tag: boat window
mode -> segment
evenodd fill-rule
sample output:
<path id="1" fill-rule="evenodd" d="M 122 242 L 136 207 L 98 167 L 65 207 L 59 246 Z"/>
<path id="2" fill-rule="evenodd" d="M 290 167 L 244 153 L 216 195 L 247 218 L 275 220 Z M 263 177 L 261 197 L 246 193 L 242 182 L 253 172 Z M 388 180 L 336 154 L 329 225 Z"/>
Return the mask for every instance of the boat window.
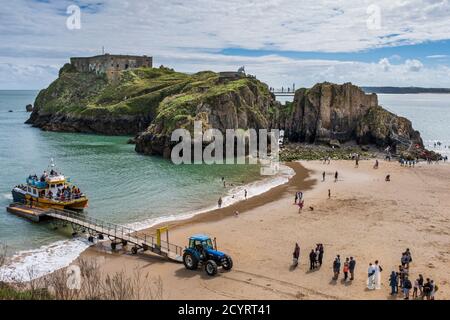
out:
<path id="1" fill-rule="evenodd" d="M 36 189 L 33 189 L 33 194 L 36 195 L 37 194 Z"/>
<path id="2" fill-rule="evenodd" d="M 29 187 L 27 187 L 27 191 L 30 192 L 31 192 L 31 188 Z"/>
<path id="3" fill-rule="evenodd" d="M 62 187 L 64 185 L 60 183 L 61 184 L 57 184 L 57 187 Z"/>

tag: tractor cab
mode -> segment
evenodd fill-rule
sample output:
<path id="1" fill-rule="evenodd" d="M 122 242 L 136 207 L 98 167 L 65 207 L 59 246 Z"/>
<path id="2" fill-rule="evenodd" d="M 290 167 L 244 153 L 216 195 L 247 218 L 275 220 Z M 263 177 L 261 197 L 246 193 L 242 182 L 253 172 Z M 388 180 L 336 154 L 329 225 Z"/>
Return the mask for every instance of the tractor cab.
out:
<path id="1" fill-rule="evenodd" d="M 209 236 L 200 234 L 198 235 L 194 235 L 189 238 L 189 246 L 185 250 L 183 256 L 183 261 L 186 268 L 192 270 L 197 269 L 200 264 L 205 265 L 206 272 L 210 275 L 215 275 L 217 272 L 217 267 L 222 266 L 226 270 L 230 270 L 233 263 L 231 257 L 224 253 L 217 250 L 216 239 L 212 240 Z"/>

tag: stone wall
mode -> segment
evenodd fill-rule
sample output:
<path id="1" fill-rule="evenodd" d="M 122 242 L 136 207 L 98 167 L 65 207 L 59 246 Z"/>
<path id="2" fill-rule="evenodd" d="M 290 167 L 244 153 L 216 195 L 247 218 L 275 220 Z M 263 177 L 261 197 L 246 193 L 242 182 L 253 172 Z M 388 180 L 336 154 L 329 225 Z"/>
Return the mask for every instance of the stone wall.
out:
<path id="1" fill-rule="evenodd" d="M 152 57 L 142 56 L 120 55 L 115 55 L 106 54 L 92 57 L 74 57 L 70 59 L 71 64 L 80 72 L 94 72 L 98 74 L 106 74 L 108 80 L 117 80 L 121 71 L 131 68 L 148 67 L 152 67 Z"/>

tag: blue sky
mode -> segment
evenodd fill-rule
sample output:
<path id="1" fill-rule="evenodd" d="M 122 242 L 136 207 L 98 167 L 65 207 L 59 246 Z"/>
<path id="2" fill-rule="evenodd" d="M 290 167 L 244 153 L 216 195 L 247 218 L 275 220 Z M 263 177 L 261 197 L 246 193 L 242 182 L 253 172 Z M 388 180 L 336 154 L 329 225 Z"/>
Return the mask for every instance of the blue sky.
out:
<path id="1" fill-rule="evenodd" d="M 201 0 L 130 0 L 126 1 L 102 0 L 0 0 L 0 89 L 42 89 L 57 77 L 58 70 L 72 56 L 87 56 L 101 53 L 102 46 L 110 53 L 153 55 L 155 63 L 167 65 L 180 71 L 191 72 L 203 70 L 235 70 L 243 64 L 247 71 L 275 88 L 295 83 L 297 87 L 310 86 L 320 81 L 351 82 L 360 85 L 450 87 L 450 5 L 448 0 L 388 0 L 376 1 L 354 0 L 276 0 L 256 1 L 226 0 L 221 1 Z M 73 14 L 70 5 L 80 9 L 80 28 L 70 29 L 66 24 Z"/>

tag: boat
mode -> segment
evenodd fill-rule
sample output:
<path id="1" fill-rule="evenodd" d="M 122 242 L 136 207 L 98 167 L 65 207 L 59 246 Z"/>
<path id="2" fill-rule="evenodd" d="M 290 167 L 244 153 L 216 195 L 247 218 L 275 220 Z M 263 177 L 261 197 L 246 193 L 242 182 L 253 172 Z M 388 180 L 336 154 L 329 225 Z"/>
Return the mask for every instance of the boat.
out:
<path id="1" fill-rule="evenodd" d="M 45 171 L 38 179 L 37 175 L 30 175 L 26 180 L 26 184 L 18 185 L 12 189 L 12 194 L 14 202 L 36 207 L 47 209 L 53 208 L 56 209 L 82 210 L 88 206 L 88 199 L 86 195 L 80 191 L 78 187 L 70 183 L 70 179 L 64 176 L 56 167 L 52 158 L 48 171 Z"/>

